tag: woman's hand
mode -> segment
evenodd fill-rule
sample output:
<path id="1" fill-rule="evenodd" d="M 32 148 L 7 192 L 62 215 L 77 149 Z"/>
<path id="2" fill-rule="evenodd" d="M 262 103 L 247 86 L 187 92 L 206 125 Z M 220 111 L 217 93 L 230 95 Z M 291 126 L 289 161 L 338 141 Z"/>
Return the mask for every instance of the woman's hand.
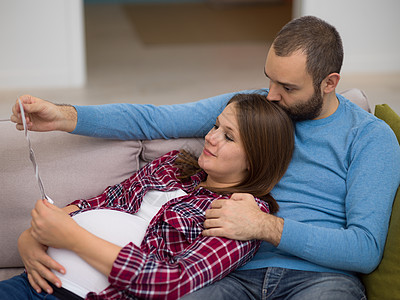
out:
<path id="1" fill-rule="evenodd" d="M 69 215 L 65 210 L 69 207 L 61 209 L 49 203 L 45 200 L 38 200 L 32 212 L 31 231 L 33 237 L 40 243 L 56 248 L 63 248 L 74 252 L 87 262 L 106 276 L 110 274 L 113 264 L 122 248 L 94 235 L 78 225 Z M 72 211 L 75 209 L 72 206 Z M 98 251 L 99 248 L 103 251 Z"/>
<path id="2" fill-rule="evenodd" d="M 55 270 L 62 274 L 66 274 L 65 268 L 46 254 L 47 247 L 36 241 L 31 234 L 31 229 L 26 229 L 20 236 L 18 240 L 18 249 L 26 270 L 30 284 L 39 294 L 43 288 L 48 293 L 54 292 L 48 282 L 52 283 L 56 286 L 61 287 L 61 280 L 50 270 Z"/>
<path id="3" fill-rule="evenodd" d="M 67 212 L 49 203 L 45 200 L 38 200 L 34 208 L 31 213 L 32 217 L 31 226 L 31 233 L 34 239 L 36 239 L 39 243 L 56 248 L 71 249 L 77 239 L 78 239 L 79 233 L 82 228 L 71 218 Z"/>

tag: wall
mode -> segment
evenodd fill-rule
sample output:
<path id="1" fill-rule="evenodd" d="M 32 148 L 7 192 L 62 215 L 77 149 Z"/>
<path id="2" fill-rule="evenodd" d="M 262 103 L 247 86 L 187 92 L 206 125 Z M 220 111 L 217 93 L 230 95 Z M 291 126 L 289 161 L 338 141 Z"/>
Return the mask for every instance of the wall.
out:
<path id="1" fill-rule="evenodd" d="M 0 40 L 1 44 L 0 67 L 0 88 L 57 87 L 75 87 L 84 85 L 86 80 L 86 70 L 83 15 L 83 0 L 14 0 L 0 2 Z"/>
<path id="2" fill-rule="evenodd" d="M 343 72 L 400 72 L 400 58 L 399 54 L 400 44 L 400 19 L 398 15 L 400 11 L 400 1 L 396 0 L 337 0 L 333 1 L 325 0 L 294 0 L 293 11 L 294 17 L 309 15 L 314 15 L 323 19 L 334 25 L 342 36 L 345 53 L 345 59 L 343 67 Z"/>

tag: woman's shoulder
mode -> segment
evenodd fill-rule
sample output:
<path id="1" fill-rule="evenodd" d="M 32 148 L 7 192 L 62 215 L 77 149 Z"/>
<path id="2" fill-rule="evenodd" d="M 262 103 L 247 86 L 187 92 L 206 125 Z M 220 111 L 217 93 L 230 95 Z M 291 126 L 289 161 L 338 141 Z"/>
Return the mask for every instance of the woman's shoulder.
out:
<path id="1" fill-rule="evenodd" d="M 148 164 L 151 168 L 156 168 L 160 166 L 173 166 L 176 159 L 179 153 L 179 151 L 177 150 L 173 150 L 157 158 Z"/>

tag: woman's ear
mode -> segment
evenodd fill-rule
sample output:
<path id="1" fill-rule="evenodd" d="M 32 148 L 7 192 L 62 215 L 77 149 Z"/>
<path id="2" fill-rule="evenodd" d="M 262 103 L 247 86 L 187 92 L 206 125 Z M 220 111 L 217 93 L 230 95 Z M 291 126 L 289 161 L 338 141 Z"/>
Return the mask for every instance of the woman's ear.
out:
<path id="1" fill-rule="evenodd" d="M 321 86 L 321 91 L 322 89 L 323 93 L 328 94 L 334 91 L 335 91 L 340 79 L 340 74 L 336 73 L 331 73 L 322 81 Z"/>

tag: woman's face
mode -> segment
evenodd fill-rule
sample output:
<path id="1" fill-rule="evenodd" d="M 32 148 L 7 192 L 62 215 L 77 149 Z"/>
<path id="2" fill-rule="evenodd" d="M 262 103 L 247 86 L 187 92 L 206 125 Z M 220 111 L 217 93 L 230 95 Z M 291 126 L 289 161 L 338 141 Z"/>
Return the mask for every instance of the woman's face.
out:
<path id="1" fill-rule="evenodd" d="M 214 126 L 205 137 L 205 143 L 203 151 L 198 160 L 199 166 L 208 174 L 207 181 L 207 185 L 211 187 L 216 187 L 220 188 L 234 185 L 242 181 L 248 170 L 248 164 L 242 142 L 240 137 L 235 105 L 233 103 L 228 105 L 218 117 Z"/>

